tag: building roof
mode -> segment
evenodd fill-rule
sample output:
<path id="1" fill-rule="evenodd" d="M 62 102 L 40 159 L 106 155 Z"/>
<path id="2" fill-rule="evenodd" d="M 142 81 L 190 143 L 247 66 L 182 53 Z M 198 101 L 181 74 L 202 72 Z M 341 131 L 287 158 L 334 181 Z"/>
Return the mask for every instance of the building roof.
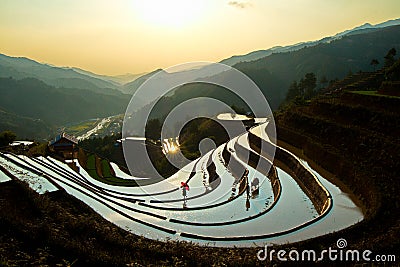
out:
<path id="1" fill-rule="evenodd" d="M 78 144 L 78 140 L 74 136 L 66 134 L 65 132 L 62 133 L 56 136 L 53 140 L 49 142 L 50 147 L 51 146 L 55 144 L 59 141 L 64 138 L 69 141 L 75 144 Z"/>

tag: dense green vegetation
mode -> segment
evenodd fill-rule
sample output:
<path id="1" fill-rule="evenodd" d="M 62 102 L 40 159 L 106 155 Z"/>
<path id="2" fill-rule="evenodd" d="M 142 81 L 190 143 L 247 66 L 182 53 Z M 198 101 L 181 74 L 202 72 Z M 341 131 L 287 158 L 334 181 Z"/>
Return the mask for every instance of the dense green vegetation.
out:
<path id="1" fill-rule="evenodd" d="M 114 175 L 111 170 L 112 170 L 112 169 L 108 161 L 104 159 L 100 161 L 102 162 L 101 163 L 102 173 L 104 178 L 113 178 L 115 177 L 115 173 Z"/>
<path id="2" fill-rule="evenodd" d="M 85 168 L 89 175 L 95 179 L 100 180 L 100 176 L 98 174 L 96 170 L 95 156 L 96 155 L 92 154 L 87 157 L 86 168 Z"/>
<path id="3" fill-rule="evenodd" d="M 202 139 L 209 138 L 215 143 L 216 147 L 228 141 L 229 139 L 228 133 L 226 131 L 219 123 L 211 119 L 205 118 L 197 118 L 187 123 L 184 128 L 183 128 L 179 137 L 181 146 L 181 150 L 184 156 L 189 159 L 193 160 L 200 157 L 199 144 Z"/>
<path id="4" fill-rule="evenodd" d="M 291 84 L 287 93 L 284 103 L 288 103 L 292 101 L 300 102 L 302 101 L 309 100 L 314 96 L 317 94 L 316 88 L 317 86 L 317 81 L 316 77 L 314 73 L 307 73 L 299 82 L 295 81 Z"/>
<path id="5" fill-rule="evenodd" d="M 116 141 L 122 137 L 118 136 L 106 136 L 102 138 L 94 138 L 83 140 L 78 144 L 82 148 L 79 153 L 80 163 L 88 172 L 92 177 L 107 184 L 113 185 L 138 186 L 134 180 L 125 180 L 117 178 L 110 165 L 110 162 L 113 162 L 120 166 L 127 174 L 129 174 L 124 157 L 121 143 Z"/>
<path id="6" fill-rule="evenodd" d="M 84 121 L 80 123 L 74 124 L 70 126 L 66 127 L 65 131 L 72 135 L 77 136 L 78 136 L 85 133 L 89 130 L 93 128 L 99 120 L 87 120 L 89 121 Z"/>
<path id="7" fill-rule="evenodd" d="M 344 90 L 354 92 L 354 93 L 381 96 L 387 95 L 388 97 L 392 97 L 396 95 L 400 95 L 398 88 L 400 77 L 400 60 L 395 59 L 396 52 L 396 48 L 391 48 L 384 57 L 385 61 L 385 67 L 378 71 L 354 74 L 350 71 L 345 80 L 340 81 L 332 80 L 327 88 L 317 88 L 317 80 L 314 73 L 307 73 L 299 82 L 293 81 L 289 88 L 284 102 L 283 103 L 282 107 L 291 103 L 300 104 L 304 104 L 312 98 L 318 95 L 322 91 L 328 94 L 340 92 Z M 321 80 L 321 85 L 322 85 L 328 82 L 324 76 Z M 371 65 L 376 65 L 378 61 L 372 58 Z"/>
<path id="8" fill-rule="evenodd" d="M 5 131 L 0 133 L 0 147 L 8 146 L 8 145 L 16 140 L 16 134 L 11 131 Z"/>
<path id="9" fill-rule="evenodd" d="M 79 120 L 108 116 L 124 112 L 130 97 L 122 95 L 118 96 L 108 96 L 91 92 L 86 90 L 68 89 L 57 88 L 49 86 L 39 80 L 31 78 L 20 80 L 15 80 L 11 78 L 0 78 L 0 106 L 8 111 L 12 112 L 33 118 L 38 118 L 51 125 L 58 125 Z"/>
<path id="10" fill-rule="evenodd" d="M 10 144 L 14 142 L 17 138 L 17 136 L 14 132 L 10 131 L 2 131 L 4 132 L 0 132 L 0 147 L 1 151 L 11 152 L 17 154 L 22 154 L 24 155 L 37 157 L 38 156 L 47 156 L 49 152 L 47 142 L 43 143 L 39 142 L 33 142 L 32 144 L 26 145 L 22 145 L 10 146 Z"/>
<path id="11" fill-rule="evenodd" d="M 14 113 L 5 111 L 0 108 L 0 131 L 9 130 L 18 133 L 19 138 L 40 140 L 47 139 L 51 138 L 55 133 L 55 129 L 42 121 L 43 120 L 31 118 L 25 116 L 21 116 Z"/>
<path id="12" fill-rule="evenodd" d="M 19 117 L 31 118 L 32 122 L 37 129 L 41 125 L 47 125 L 43 128 L 53 128 L 73 122 L 94 118 L 110 116 L 124 112 L 131 96 L 121 94 L 112 96 L 79 89 L 74 89 L 56 88 L 48 85 L 39 80 L 32 78 L 28 78 L 21 80 L 16 80 L 12 78 L 0 78 L 0 105 L 1 109 L 8 113 L 15 114 Z M 5 127 L 15 130 L 19 136 L 25 136 L 33 130 L 27 125 L 22 125 L 26 120 L 2 121 L 0 123 L 6 123 Z"/>
<path id="13" fill-rule="evenodd" d="M 350 91 L 351 93 L 365 95 L 378 96 L 392 98 L 398 98 L 400 97 L 388 95 L 378 93 L 378 91 Z"/>
<path id="14" fill-rule="evenodd" d="M 79 152 L 79 160 L 80 164 L 88 173 L 91 177 L 103 183 L 111 185 L 122 186 L 137 186 L 137 183 L 133 180 L 122 179 L 117 177 L 116 176 L 110 164 L 109 160 L 104 158 L 100 158 L 98 155 L 88 151 L 81 150 Z M 129 175 L 129 172 L 126 168 L 125 172 Z M 123 165 L 121 168 L 124 169 Z"/>
<path id="15" fill-rule="evenodd" d="M 125 161 L 123 155 L 122 147 L 117 140 L 122 139 L 121 134 L 115 135 L 102 137 L 98 137 L 86 139 L 79 142 L 79 146 L 85 150 L 99 155 L 99 157 L 107 159 L 120 165 L 125 166 Z"/>
<path id="16" fill-rule="evenodd" d="M 395 62 L 396 61 L 395 58 L 397 52 L 395 48 L 391 48 L 387 53 L 385 57 L 384 58 L 385 62 L 384 60 L 384 67 L 387 68 L 391 67 Z"/>

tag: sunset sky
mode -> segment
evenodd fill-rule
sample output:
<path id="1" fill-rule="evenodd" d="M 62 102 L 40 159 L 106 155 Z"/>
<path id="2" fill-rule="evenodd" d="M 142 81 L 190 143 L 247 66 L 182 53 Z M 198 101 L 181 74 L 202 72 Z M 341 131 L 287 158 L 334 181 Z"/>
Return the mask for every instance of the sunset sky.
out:
<path id="1" fill-rule="evenodd" d="M 259 0 L 238 1 L 220 0 L 27 0 L 1 0 L 0 5 L 0 53 L 12 56 L 24 56 L 38 61 L 61 66 L 74 66 L 101 74 L 113 75 L 128 73 L 141 73 L 190 61 L 219 61 L 230 56 L 268 48 L 279 45 L 288 45 L 304 41 L 320 39 L 368 22 L 374 24 L 400 17 L 400 0 Z"/>

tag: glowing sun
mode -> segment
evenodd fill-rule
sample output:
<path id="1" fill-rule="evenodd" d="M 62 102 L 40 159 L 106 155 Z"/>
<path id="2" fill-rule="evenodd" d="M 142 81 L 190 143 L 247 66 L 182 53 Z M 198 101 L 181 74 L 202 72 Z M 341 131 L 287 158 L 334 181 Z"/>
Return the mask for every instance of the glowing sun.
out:
<path id="1" fill-rule="evenodd" d="M 172 28 L 179 28 L 187 26 L 191 24 L 197 20 L 202 12 L 204 8 L 204 4 L 199 1 L 177 0 L 139 0 L 134 2 L 134 7 L 138 15 L 140 16 L 144 23 L 149 24 L 155 26 L 160 26 Z"/>

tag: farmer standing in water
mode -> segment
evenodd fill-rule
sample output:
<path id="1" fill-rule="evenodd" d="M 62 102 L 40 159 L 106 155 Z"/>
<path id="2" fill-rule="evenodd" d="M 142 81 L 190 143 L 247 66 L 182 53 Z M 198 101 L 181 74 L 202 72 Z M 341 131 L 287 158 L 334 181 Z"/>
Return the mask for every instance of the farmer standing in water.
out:
<path id="1" fill-rule="evenodd" d="M 188 184 L 185 182 L 181 182 L 182 193 L 184 201 L 183 206 L 183 208 L 186 208 L 187 198 L 187 191 L 189 191 L 190 190 Z"/>

